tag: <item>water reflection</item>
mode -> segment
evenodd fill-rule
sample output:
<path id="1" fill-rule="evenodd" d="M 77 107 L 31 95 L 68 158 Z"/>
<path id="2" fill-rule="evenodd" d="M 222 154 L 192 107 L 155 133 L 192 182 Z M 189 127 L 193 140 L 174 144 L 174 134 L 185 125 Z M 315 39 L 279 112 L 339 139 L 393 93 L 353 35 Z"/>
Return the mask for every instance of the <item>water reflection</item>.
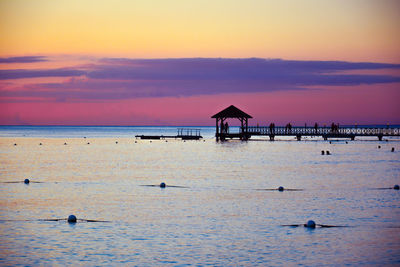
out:
<path id="1" fill-rule="evenodd" d="M 370 188 L 390 187 L 399 183 L 400 160 L 397 143 L 368 142 L 335 142 L 330 145 L 325 142 L 205 142 L 155 141 L 151 143 L 129 138 L 113 138 L 0 138 L 0 181 L 23 181 L 27 176 L 42 183 L 26 185 L 22 183 L 8 184 L 0 183 L 0 219 L 16 219 L 64 218 L 74 213 L 77 217 L 111 221 L 111 223 L 86 223 L 68 224 L 64 222 L 1 222 L 0 263 L 4 265 L 38 265 L 73 264 L 81 261 L 85 264 L 121 264 L 154 265 L 162 264 L 261 265 L 300 264 L 308 265 L 379 264 L 396 265 L 399 252 L 397 228 L 400 221 L 399 190 L 370 190 Z M 284 224 L 307 222 L 310 218 L 324 224 L 357 226 L 349 228 L 322 228 L 311 230 L 301 227 L 293 229 L 279 226 Z M 177 190 L 143 187 L 139 185 L 159 185 L 162 180 L 167 185 L 188 186 Z M 294 192 L 284 192 L 253 190 L 259 188 L 276 188 L 281 187 L 306 190 Z M 320 156 L 320 150 L 331 150 L 330 157 Z M 395 153 L 389 152 L 392 146 L 396 147 Z M 383 147 L 377 150 L 377 143 Z"/>

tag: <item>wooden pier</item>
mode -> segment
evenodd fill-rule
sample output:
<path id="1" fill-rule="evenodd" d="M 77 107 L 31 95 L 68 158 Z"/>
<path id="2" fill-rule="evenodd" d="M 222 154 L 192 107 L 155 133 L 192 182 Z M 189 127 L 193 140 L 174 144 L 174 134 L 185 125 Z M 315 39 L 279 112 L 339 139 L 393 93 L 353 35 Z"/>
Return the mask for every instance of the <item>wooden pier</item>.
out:
<path id="1" fill-rule="evenodd" d="M 292 136 L 296 137 L 299 142 L 303 136 L 321 136 L 324 140 L 328 140 L 330 138 L 347 138 L 353 140 L 357 137 L 377 137 L 381 141 L 384 136 L 400 136 L 400 128 L 387 128 L 365 127 L 341 127 L 333 130 L 329 127 L 321 127 L 317 128 L 313 127 L 292 127 L 290 130 L 286 127 L 264 127 L 250 126 L 244 134 L 247 136 L 269 136 L 270 140 L 274 140 L 276 136 Z M 230 138 L 231 133 L 226 133 L 226 138 Z"/>
<path id="2" fill-rule="evenodd" d="M 200 133 L 200 129 L 186 128 L 178 128 L 178 132 L 177 135 L 137 135 L 134 137 L 147 140 L 152 140 L 169 139 L 173 139 L 192 140 L 198 140 L 203 138 Z"/>
<path id="3" fill-rule="evenodd" d="M 254 136 L 268 136 L 271 141 L 275 140 L 275 136 L 294 136 L 299 142 L 303 136 L 319 136 L 326 140 L 330 138 L 347 138 L 353 140 L 357 137 L 376 137 L 381 141 L 383 137 L 400 137 L 400 128 L 394 128 L 384 127 L 380 128 L 374 127 L 312 127 L 285 127 L 277 126 L 279 127 L 271 126 L 248 126 L 248 119 L 253 117 L 233 106 L 231 106 L 211 117 L 216 119 L 216 140 L 219 141 L 219 140 L 223 141 L 227 139 L 239 138 L 241 140 L 247 140 Z M 242 122 L 238 132 L 234 132 L 230 131 L 228 126 L 224 123 L 227 118 L 237 118 Z"/>

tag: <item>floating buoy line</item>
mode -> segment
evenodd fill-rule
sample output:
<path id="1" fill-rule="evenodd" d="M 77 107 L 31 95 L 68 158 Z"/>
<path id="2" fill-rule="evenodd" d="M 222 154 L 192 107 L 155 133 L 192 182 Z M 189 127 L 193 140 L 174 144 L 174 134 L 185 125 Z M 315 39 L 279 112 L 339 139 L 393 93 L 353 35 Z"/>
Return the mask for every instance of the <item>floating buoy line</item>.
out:
<path id="1" fill-rule="evenodd" d="M 303 224 L 294 224 L 282 225 L 280 226 L 289 227 L 297 227 L 302 226 L 309 229 L 314 229 L 318 227 L 321 228 L 325 228 L 342 227 L 350 227 L 352 226 L 336 225 L 332 225 L 320 224 L 316 224 L 315 221 L 311 220 L 310 220 Z"/>
<path id="2" fill-rule="evenodd" d="M 385 190 L 390 189 L 399 190 L 400 188 L 400 186 L 397 184 L 392 187 L 377 188 L 370 188 L 373 190 Z"/>
<path id="3" fill-rule="evenodd" d="M 50 221 L 48 222 L 65 221 L 70 224 L 74 224 L 78 222 L 111 222 L 103 220 L 83 219 L 79 219 L 74 215 L 69 215 L 68 218 L 43 219 L 29 220 L 0 220 L 1 221 Z M 309 229 L 322 228 L 331 228 L 338 227 L 336 228 L 345 227 L 351 227 L 353 226 L 338 225 L 316 224 L 314 220 L 310 220 L 303 224 L 286 224 L 280 226 L 289 227 L 300 227 L 302 226 Z M 257 189 L 255 190 L 270 191 L 277 191 L 281 192 L 286 191 L 302 191 L 305 189 L 292 189 L 284 188 L 282 185 L 277 188 L 267 189 Z M 145 185 L 140 186 L 157 187 L 164 188 L 168 187 L 183 188 L 190 188 L 185 186 L 167 185 L 164 181 L 159 184 Z M 2 182 L 5 183 L 22 183 L 26 184 L 33 183 L 41 183 L 43 182 L 32 181 L 26 179 L 23 181 L 18 181 Z M 381 190 L 390 189 L 399 190 L 400 186 L 397 184 L 392 187 L 378 188 L 374 188 L 372 189 Z M 400 228 L 399 226 L 394 228 Z"/>
<path id="4" fill-rule="evenodd" d="M 286 191 L 302 191 L 305 189 L 293 189 L 285 188 L 282 186 L 277 187 L 279 188 L 274 188 L 268 189 L 270 188 L 264 189 L 257 189 L 255 190 L 266 191 L 277 191 L 281 192 Z"/>
<path id="5" fill-rule="evenodd" d="M 68 218 L 43 219 L 29 220 L 0 220 L 1 221 L 49 221 L 47 222 L 65 221 L 70 224 L 74 224 L 78 222 L 112 222 L 110 221 L 103 220 L 83 219 L 79 219 L 74 215 L 69 215 Z M 303 224 L 286 224 L 280 226 L 289 227 L 300 227 L 302 226 L 309 229 L 322 228 L 329 228 L 352 227 L 354 226 L 338 225 L 317 224 L 314 220 L 310 220 Z M 282 185 L 277 188 L 269 189 L 257 189 L 255 190 L 272 191 L 277 191 L 281 192 L 286 191 L 302 191 L 305 189 L 285 189 Z M 187 188 L 189 187 L 172 185 L 167 185 L 163 182 L 159 184 L 147 185 L 140 185 L 142 186 L 157 187 L 164 188 L 168 187 L 183 188 Z M 28 178 L 23 181 L 9 182 L 3 182 L 6 183 L 22 183 L 29 184 L 30 182 L 34 183 L 35 181 L 30 181 Z M 390 189 L 399 190 L 400 186 L 396 184 L 392 187 L 382 188 L 374 188 L 379 190 L 384 189 Z M 396 226 L 393 228 L 400 228 Z M 37 183 L 41 183 L 43 182 L 35 182 Z"/>
<path id="6" fill-rule="evenodd" d="M 79 222 L 110 222 L 112 221 L 101 220 L 83 219 L 79 219 L 74 215 L 69 215 L 68 218 L 64 218 L 46 219 L 39 219 L 21 220 L 0 220 L 1 221 L 5 221 L 16 222 L 21 221 L 19 222 L 24 222 L 41 221 L 55 222 L 58 221 L 65 221 L 71 224 L 73 224 Z"/>
<path id="7" fill-rule="evenodd" d="M 70 215 L 66 218 L 38 219 L 27 219 L 23 220 L 15 219 L 17 220 L 9 219 L 0 219 L 0 222 L 60 222 L 64 221 L 70 224 L 82 223 L 83 222 L 89 223 L 93 222 L 104 223 L 110 223 L 113 221 L 104 220 L 84 219 L 78 218 L 74 215 Z M 294 227 L 292 228 L 303 227 L 308 229 L 325 228 L 344 228 L 355 227 L 357 226 L 341 225 L 316 224 L 314 220 L 309 220 L 305 223 L 299 224 L 287 224 L 281 225 L 279 226 L 286 227 Z M 393 226 L 386 226 L 386 228 L 400 228 L 400 226 L 395 226 L 391 225 Z"/>
<path id="8" fill-rule="evenodd" d="M 282 186 L 277 187 L 279 188 L 269 188 L 255 189 L 253 190 L 264 191 L 277 191 L 281 192 L 286 191 L 303 191 L 306 189 L 300 189 L 286 188 Z M 179 188 L 191 188 L 186 186 L 171 185 L 167 185 L 164 181 L 159 184 L 140 185 L 140 186 L 153 187 L 157 187 L 164 188 L 168 187 Z M 22 181 L 10 181 L 0 182 L 1 183 L 22 183 L 26 184 L 35 183 L 45 183 L 43 182 L 37 181 L 33 181 L 27 178 Z M 393 185 L 395 186 L 390 187 L 374 188 L 369 188 L 372 190 L 400 190 L 400 186 L 397 184 Z"/>
<path id="9" fill-rule="evenodd" d="M 183 186 L 169 185 L 165 185 L 167 184 L 163 182 L 161 183 L 157 185 L 158 184 L 146 185 L 141 185 L 139 186 L 153 187 L 157 187 L 164 188 L 168 187 L 183 188 L 188 188 L 190 187 Z"/>
<path id="10" fill-rule="evenodd" d="M 24 181 L 6 181 L 1 183 L 22 183 L 26 184 L 35 183 L 43 183 L 45 182 L 35 181 L 31 181 L 31 180 L 27 178 L 27 179 L 22 180 Z"/>

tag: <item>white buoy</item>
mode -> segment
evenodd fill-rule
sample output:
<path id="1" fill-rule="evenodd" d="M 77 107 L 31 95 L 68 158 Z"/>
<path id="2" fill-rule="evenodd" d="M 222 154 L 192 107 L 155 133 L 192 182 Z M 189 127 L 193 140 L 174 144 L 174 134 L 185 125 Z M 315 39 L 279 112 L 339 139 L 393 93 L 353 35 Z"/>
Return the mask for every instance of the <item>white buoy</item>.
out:
<path id="1" fill-rule="evenodd" d="M 394 185 L 393 189 L 395 190 L 399 190 L 400 189 L 399 185 L 395 184 L 397 185 Z"/>
<path id="2" fill-rule="evenodd" d="M 161 183 L 160 184 L 160 188 L 165 188 L 166 186 L 167 185 L 163 182 Z"/>
<path id="3" fill-rule="evenodd" d="M 304 226 L 308 228 L 316 228 L 316 224 L 313 220 L 309 220 Z"/>
<path id="4" fill-rule="evenodd" d="M 68 223 L 76 223 L 77 221 L 77 219 L 75 215 L 69 215 L 68 220 L 67 218 Z"/>
<path id="5" fill-rule="evenodd" d="M 29 184 L 30 182 L 30 180 L 29 179 L 25 179 L 24 182 L 25 184 Z"/>
<path id="6" fill-rule="evenodd" d="M 284 191 L 284 187 L 283 186 L 279 186 L 278 189 L 278 191 L 283 192 Z"/>

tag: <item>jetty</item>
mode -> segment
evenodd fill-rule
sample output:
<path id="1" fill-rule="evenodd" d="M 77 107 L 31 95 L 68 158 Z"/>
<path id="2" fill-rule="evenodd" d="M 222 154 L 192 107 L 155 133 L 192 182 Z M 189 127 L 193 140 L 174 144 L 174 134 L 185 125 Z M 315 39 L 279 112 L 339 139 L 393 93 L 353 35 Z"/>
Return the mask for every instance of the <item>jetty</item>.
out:
<path id="1" fill-rule="evenodd" d="M 340 127 L 336 125 L 331 127 L 320 127 L 317 125 L 313 127 L 292 127 L 290 124 L 283 127 L 281 126 L 276 126 L 272 124 L 268 126 L 248 126 L 248 120 L 253 117 L 232 105 L 227 108 L 214 115 L 210 118 L 216 118 L 216 132 L 215 136 L 217 141 L 223 141 L 227 139 L 239 138 L 241 140 L 248 140 L 253 136 L 267 136 L 272 141 L 274 141 L 276 136 L 294 136 L 299 142 L 303 136 L 319 136 L 326 140 L 330 138 L 347 138 L 353 140 L 357 137 L 376 137 L 381 141 L 383 137 L 389 136 L 393 137 L 394 136 L 400 137 L 400 128 L 379 127 Z M 226 122 L 226 120 L 230 118 L 238 119 L 241 123 L 241 125 L 238 132 L 232 132 Z"/>
<path id="2" fill-rule="evenodd" d="M 200 129 L 188 128 L 178 128 L 177 133 L 177 135 L 136 135 L 135 137 L 137 138 L 151 140 L 170 139 L 192 140 L 198 140 L 203 138 L 200 133 Z"/>

